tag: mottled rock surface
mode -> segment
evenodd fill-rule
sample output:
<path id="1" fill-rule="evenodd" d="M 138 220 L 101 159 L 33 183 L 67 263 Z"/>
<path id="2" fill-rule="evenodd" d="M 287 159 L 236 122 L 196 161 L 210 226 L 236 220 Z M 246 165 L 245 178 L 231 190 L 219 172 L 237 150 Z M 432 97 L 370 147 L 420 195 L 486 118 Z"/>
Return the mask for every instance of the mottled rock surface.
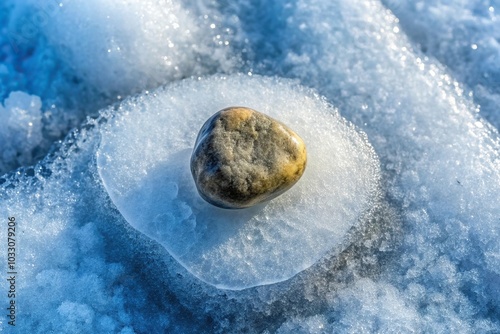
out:
<path id="1" fill-rule="evenodd" d="M 305 144 L 299 136 L 285 125 L 264 114 L 248 108 L 240 107 L 232 107 L 221 110 L 208 119 L 199 132 L 191 158 L 191 171 L 200 195 L 208 202 L 219 207 L 231 209 L 245 208 L 275 198 L 293 186 L 301 177 L 305 169 L 307 157 Z"/>

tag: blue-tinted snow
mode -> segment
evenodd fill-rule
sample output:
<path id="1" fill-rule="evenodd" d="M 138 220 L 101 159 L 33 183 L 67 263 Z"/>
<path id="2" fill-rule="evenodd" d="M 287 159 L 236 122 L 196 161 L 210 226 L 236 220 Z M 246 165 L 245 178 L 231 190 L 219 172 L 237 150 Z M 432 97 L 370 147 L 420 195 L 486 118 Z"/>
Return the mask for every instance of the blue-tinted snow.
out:
<path id="1" fill-rule="evenodd" d="M 328 256 L 289 281 L 240 291 L 219 290 L 197 279 L 176 262 L 160 245 L 131 228 L 116 209 L 100 181 L 95 162 L 101 124 L 121 110 L 112 107 L 103 112 L 103 117 L 86 125 L 55 146 L 49 156 L 37 167 L 26 167 L 1 178 L 0 213 L 16 216 L 22 232 L 19 239 L 20 292 L 19 326 L 25 331 L 40 332 L 242 332 L 316 333 L 327 332 L 436 332 L 495 333 L 500 331 L 500 254 L 499 223 L 500 165 L 495 81 L 487 81 L 497 73 L 495 40 L 488 37 L 498 34 L 494 14 L 495 1 L 444 2 L 394 5 L 393 1 L 351 1 L 242 1 L 198 4 L 200 8 L 189 12 L 195 22 L 205 22 L 208 29 L 231 30 L 227 38 L 216 32 L 214 44 L 194 40 L 194 47 L 219 49 L 220 42 L 245 61 L 244 65 L 223 54 L 208 72 L 242 71 L 293 78 L 321 93 L 346 118 L 364 131 L 380 159 L 387 202 L 371 216 L 374 224 L 359 232 L 351 245 L 339 256 Z M 10 92 L 23 91 L 12 98 L 9 105 L 22 105 L 38 96 L 43 105 L 55 97 L 73 101 L 78 118 L 82 120 L 87 100 L 73 97 L 71 92 L 94 91 L 99 78 L 78 78 L 89 71 L 70 61 L 59 70 L 70 75 L 49 76 L 43 66 L 27 66 L 33 64 L 64 63 L 65 55 L 57 41 L 57 30 L 41 30 L 29 40 L 37 47 L 14 53 L 5 35 L 22 12 L 31 10 L 22 1 L 0 3 L 2 100 L 4 107 Z M 131 1 L 117 9 L 124 13 L 116 18 L 117 27 L 134 11 L 140 14 L 141 5 Z M 102 36 L 79 34 L 81 51 L 91 55 L 93 50 L 84 49 Z M 88 10 L 61 21 L 69 31 L 75 23 L 93 15 Z M 145 71 L 139 55 L 132 53 L 133 71 Z M 95 24 L 107 27 L 106 18 L 95 14 Z M 65 84 L 54 90 L 48 77 Z M 54 121 L 53 128 L 64 129 L 64 122 Z M 8 328 L 4 318 L 0 318 L 2 329 Z M 34 106 L 27 114 L 37 117 Z M 19 136 L 27 134 L 28 122 Z M 6 260 L 2 255 L 0 265 L 4 269 Z M 138 85 L 134 90 L 153 89 Z M 62 103 L 61 110 L 74 110 Z M 133 30 L 131 40 L 141 33 Z"/>
<path id="2" fill-rule="evenodd" d="M 480 104 L 479 112 L 498 129 L 500 128 L 500 114 L 497 109 L 500 102 L 500 36 L 498 11 L 500 11 L 500 2 L 495 0 L 485 1 L 420 1 L 419 2 L 384 0 L 383 3 L 396 14 L 402 27 L 416 44 L 425 54 L 436 58 L 450 69 L 456 78 L 462 82 L 470 89 L 476 103 Z"/>
<path id="3" fill-rule="evenodd" d="M 9 157 L 0 162 L 0 173 L 5 173 L 19 166 L 35 163 L 47 153 L 52 142 L 63 137 L 69 130 L 82 122 L 87 115 L 96 116 L 99 109 L 135 93 L 190 76 L 227 72 L 241 61 L 237 54 L 229 54 L 229 39 L 233 33 L 229 27 L 223 27 L 219 16 L 211 3 L 181 4 L 175 1 L 86 1 L 82 2 L 51 0 L 42 2 L 29 0 L 23 1 L 4 0 L 0 6 L 0 101 L 6 99 L 11 92 L 20 91 L 40 97 L 43 104 L 38 113 L 41 120 L 37 130 L 43 134 L 35 147 L 14 148 L 15 152 L 24 158 Z M 14 149 L 7 143 L 0 142 L 0 150 Z"/>

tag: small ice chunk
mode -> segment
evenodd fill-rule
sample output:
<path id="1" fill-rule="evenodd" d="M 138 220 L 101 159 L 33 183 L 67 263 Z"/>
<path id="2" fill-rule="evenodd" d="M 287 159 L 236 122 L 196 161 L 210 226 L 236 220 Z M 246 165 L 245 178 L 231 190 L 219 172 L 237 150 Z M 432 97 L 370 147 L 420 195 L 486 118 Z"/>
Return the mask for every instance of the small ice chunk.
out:
<path id="1" fill-rule="evenodd" d="M 4 105 L 0 105 L 0 172 L 11 168 L 32 163 L 33 159 L 33 149 L 39 145 L 43 138 L 42 133 L 42 116 L 41 109 L 42 105 L 41 100 L 38 96 L 32 95 L 20 91 L 10 92 L 9 97 L 4 101 Z"/>
<path id="2" fill-rule="evenodd" d="M 332 249 L 340 252 L 346 245 L 348 233 L 377 198 L 379 191 L 379 165 L 377 156 L 365 137 L 340 116 L 337 111 L 312 92 L 286 80 L 238 76 L 216 77 L 199 80 L 190 80 L 123 102 L 120 107 L 121 112 L 103 129 L 100 147 L 97 152 L 98 171 L 108 193 L 120 212 L 133 227 L 159 242 L 189 271 L 200 279 L 219 288 L 236 290 L 283 281 L 312 265 Z M 198 130 L 214 112 L 231 105 L 243 105 L 260 111 L 291 126 L 304 140 L 308 148 L 308 166 L 301 180 L 285 194 L 265 204 L 237 211 L 220 209 L 205 202 L 198 194 L 190 173 L 190 157 Z"/>

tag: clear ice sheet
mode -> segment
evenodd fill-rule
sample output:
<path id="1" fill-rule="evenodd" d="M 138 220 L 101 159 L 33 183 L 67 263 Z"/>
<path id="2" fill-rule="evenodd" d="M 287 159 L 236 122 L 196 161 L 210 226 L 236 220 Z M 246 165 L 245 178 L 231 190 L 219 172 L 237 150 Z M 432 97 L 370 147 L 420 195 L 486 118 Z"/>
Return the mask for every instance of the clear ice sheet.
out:
<path id="1" fill-rule="evenodd" d="M 380 193 L 378 160 L 366 137 L 339 116 L 337 111 L 311 92 L 287 81 L 238 75 L 223 78 L 217 77 L 189 81 L 122 103 L 112 123 L 102 131 L 100 148 L 97 152 L 98 170 L 107 191 L 120 212 L 133 227 L 159 242 L 190 272 L 202 280 L 220 288 L 236 290 L 283 281 L 309 267 L 334 248 L 338 253 L 346 247 L 350 230 L 358 225 L 361 219 L 379 199 Z M 290 190 L 278 198 L 253 208 L 242 210 L 226 210 L 217 208 L 203 201 L 197 192 L 189 168 L 190 155 L 199 129 L 212 114 L 226 107 L 239 105 L 253 108 L 281 121 L 295 130 L 306 142 L 308 153 L 307 168 L 301 180 Z"/>

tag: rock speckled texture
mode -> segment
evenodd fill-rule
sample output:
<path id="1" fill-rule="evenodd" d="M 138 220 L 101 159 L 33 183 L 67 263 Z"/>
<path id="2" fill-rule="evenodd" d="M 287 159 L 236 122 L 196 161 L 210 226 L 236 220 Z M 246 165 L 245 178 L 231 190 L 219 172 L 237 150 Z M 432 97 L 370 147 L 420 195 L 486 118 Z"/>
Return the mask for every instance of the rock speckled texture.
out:
<path id="1" fill-rule="evenodd" d="M 229 107 L 218 112 L 208 119 L 199 132 L 191 159 L 191 171 L 200 195 L 208 202 L 219 207 L 231 209 L 236 209 L 249 207 L 276 197 L 292 187 L 301 177 L 305 169 L 307 157 L 305 144 L 299 136 L 285 125 L 264 114 L 248 108 L 240 107 Z"/>

